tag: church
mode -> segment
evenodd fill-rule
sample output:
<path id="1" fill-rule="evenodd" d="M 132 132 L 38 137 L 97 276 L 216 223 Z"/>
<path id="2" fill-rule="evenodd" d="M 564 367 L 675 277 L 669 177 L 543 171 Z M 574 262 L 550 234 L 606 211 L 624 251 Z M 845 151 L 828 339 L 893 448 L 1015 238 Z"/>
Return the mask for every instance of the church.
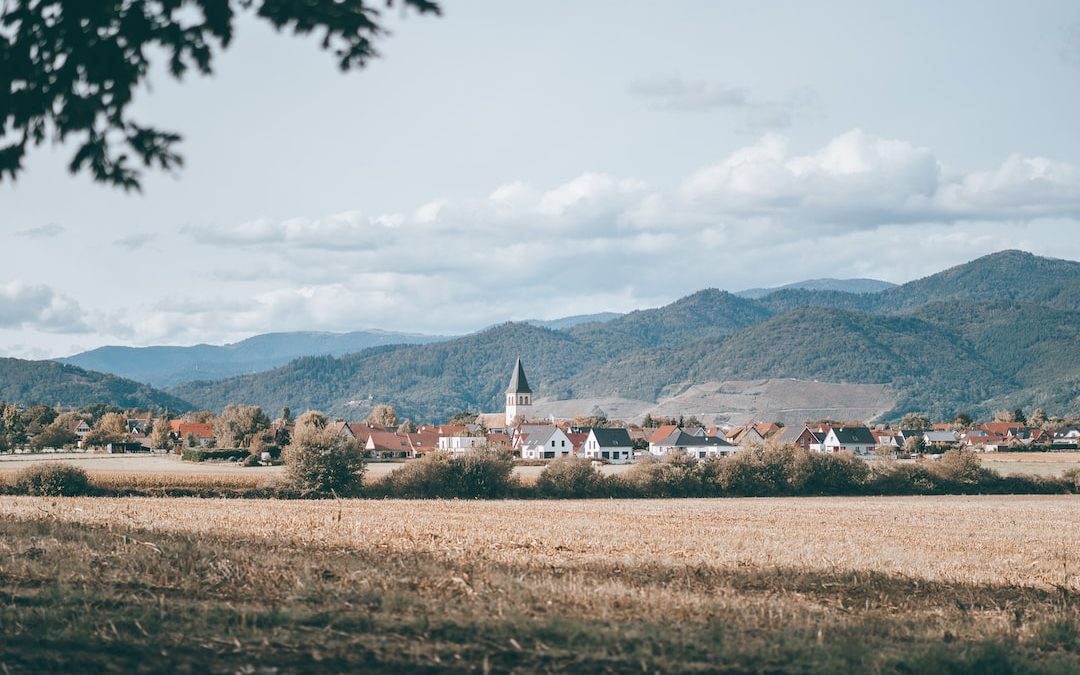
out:
<path id="1" fill-rule="evenodd" d="M 505 407 L 503 413 L 483 413 L 478 417 L 490 431 L 504 431 L 509 434 L 519 423 L 532 419 L 533 413 L 532 399 L 533 393 L 529 385 L 521 359 L 518 357 L 514 366 L 508 387 L 505 394 Z"/>

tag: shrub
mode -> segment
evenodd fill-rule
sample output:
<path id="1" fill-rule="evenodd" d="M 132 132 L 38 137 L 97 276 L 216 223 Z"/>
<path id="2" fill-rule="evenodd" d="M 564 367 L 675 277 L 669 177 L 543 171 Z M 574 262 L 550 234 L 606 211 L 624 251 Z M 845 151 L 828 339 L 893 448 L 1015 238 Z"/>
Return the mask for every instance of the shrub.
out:
<path id="1" fill-rule="evenodd" d="M 77 496 L 89 494 L 91 489 L 87 472 L 81 468 L 57 462 L 35 464 L 21 470 L 15 478 L 15 486 L 18 491 L 29 495 L 40 496 Z"/>
<path id="2" fill-rule="evenodd" d="M 982 468 L 980 459 L 975 453 L 969 450 L 948 450 L 933 466 L 933 471 L 945 480 L 961 486 L 973 486 L 995 477 L 995 473 Z"/>
<path id="3" fill-rule="evenodd" d="M 216 460 L 242 460 L 248 457 L 250 453 L 246 450 L 242 449 L 217 449 L 213 450 L 198 448 L 184 448 L 181 454 L 181 459 L 185 461 L 198 462 Z"/>
<path id="4" fill-rule="evenodd" d="M 660 460 L 648 454 L 634 464 L 628 471 L 619 477 L 620 482 L 633 494 L 649 497 L 681 497 L 704 496 L 708 493 L 705 477 L 705 466 L 711 466 L 708 460 L 701 462 L 681 452 L 668 452 Z"/>
<path id="5" fill-rule="evenodd" d="M 861 492 L 870 475 L 870 469 L 866 462 L 848 453 L 826 454 L 799 450 L 795 456 L 792 475 L 790 479 L 793 492 L 802 495 L 837 495 L 856 494 Z"/>
<path id="6" fill-rule="evenodd" d="M 363 460 L 361 447 L 354 441 L 345 439 L 340 432 L 331 427 L 320 427 L 312 425 L 302 425 L 298 423 L 291 442 L 282 454 L 286 465 L 286 486 L 303 494 L 328 495 L 349 495 L 359 491 L 366 466 Z"/>
<path id="7" fill-rule="evenodd" d="M 512 493 L 516 485 L 512 477 L 513 461 L 509 455 L 491 449 L 474 449 L 459 455 L 452 455 L 446 452 L 434 452 L 407 464 L 388 475 L 383 484 L 388 494 L 399 497 L 420 498 L 498 498 L 507 496 Z"/>
<path id="8" fill-rule="evenodd" d="M 793 446 L 782 446 L 778 447 L 754 447 L 741 450 L 731 457 L 723 459 L 717 467 L 715 479 L 723 493 L 736 496 L 768 496 L 794 494 L 793 477 L 795 473 L 796 459 L 798 450 Z"/>
<path id="9" fill-rule="evenodd" d="M 566 457 L 551 462 L 541 473 L 536 482 L 537 491 L 543 496 L 562 498 L 583 498 L 599 496 L 605 492 L 605 481 L 603 476 L 593 465 L 590 459 Z"/>

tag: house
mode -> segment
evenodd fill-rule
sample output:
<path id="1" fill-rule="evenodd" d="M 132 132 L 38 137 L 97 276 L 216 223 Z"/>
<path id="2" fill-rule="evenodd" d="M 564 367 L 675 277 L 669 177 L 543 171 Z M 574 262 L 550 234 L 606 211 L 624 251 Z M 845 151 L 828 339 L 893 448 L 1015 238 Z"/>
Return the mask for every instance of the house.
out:
<path id="1" fill-rule="evenodd" d="M 591 459 L 604 460 L 614 463 L 628 463 L 634 460 L 633 442 L 625 428 L 590 428 L 581 447 L 581 454 Z"/>
<path id="2" fill-rule="evenodd" d="M 1059 428 L 1053 435 L 1053 443 L 1061 445 L 1074 446 L 1080 446 L 1080 426 L 1072 425 Z"/>
<path id="3" fill-rule="evenodd" d="M 554 425 L 530 424 L 522 424 L 516 429 L 513 437 L 512 446 L 515 452 L 523 459 L 556 459 L 573 455 L 573 444 L 561 428 Z"/>
<path id="4" fill-rule="evenodd" d="M 195 438 L 197 443 L 202 447 L 208 447 L 213 444 L 214 438 L 213 428 L 210 424 L 190 422 L 179 420 L 170 420 L 170 433 L 175 440 L 186 443 L 189 436 Z"/>
<path id="5" fill-rule="evenodd" d="M 796 432 L 797 427 L 789 427 L 790 431 L 785 430 L 781 436 L 781 440 L 797 446 L 805 450 L 820 450 L 825 439 L 827 428 L 812 429 L 808 426 L 804 426 L 801 431 Z"/>
<path id="6" fill-rule="evenodd" d="M 567 432 L 567 437 L 571 442 L 573 446 L 573 456 L 583 456 L 582 448 L 589 435 L 587 431 L 583 432 L 581 431 L 571 430 Z"/>
<path id="7" fill-rule="evenodd" d="M 959 437 L 954 431 L 925 431 L 922 436 L 926 447 L 938 449 L 949 449 L 959 445 Z"/>
<path id="8" fill-rule="evenodd" d="M 407 437 L 390 431 L 379 431 L 371 430 L 364 447 L 367 454 L 371 457 L 379 459 L 406 459 L 414 456 L 413 445 Z"/>
<path id="9" fill-rule="evenodd" d="M 782 434 L 783 427 L 775 423 L 749 423 L 728 430 L 726 437 L 729 443 L 743 447 L 762 444 L 767 440 Z"/>
<path id="10" fill-rule="evenodd" d="M 331 428 L 335 430 L 346 440 L 355 440 L 356 436 L 352 429 L 352 426 L 346 420 L 337 420 L 327 425 Z"/>
<path id="11" fill-rule="evenodd" d="M 649 452 L 654 455 L 660 456 L 670 452 L 683 452 L 692 457 L 702 459 L 712 456 L 724 456 L 732 454 L 737 451 L 738 447 L 731 444 L 725 439 L 720 437 L 708 436 L 704 434 L 697 435 L 680 429 L 677 429 L 666 437 L 650 443 Z"/>
<path id="12" fill-rule="evenodd" d="M 876 440 L 867 427 L 863 426 L 843 426 L 830 428 L 821 446 L 820 452 L 828 453 L 849 452 L 856 455 L 871 455 L 876 444 Z"/>
<path id="13" fill-rule="evenodd" d="M 68 431 L 76 436 L 80 441 L 92 432 L 92 428 L 86 420 L 80 419 L 78 420 L 73 420 L 68 426 Z"/>
<path id="14" fill-rule="evenodd" d="M 489 439 L 485 436 L 472 436 L 466 435 L 452 436 L 440 435 L 438 438 L 438 449 L 444 451 L 456 453 L 462 453 L 474 449 L 487 447 Z"/>
<path id="15" fill-rule="evenodd" d="M 874 438 L 877 447 L 895 449 L 902 447 L 903 443 L 903 439 L 899 432 L 888 430 L 872 430 L 871 433 Z"/>

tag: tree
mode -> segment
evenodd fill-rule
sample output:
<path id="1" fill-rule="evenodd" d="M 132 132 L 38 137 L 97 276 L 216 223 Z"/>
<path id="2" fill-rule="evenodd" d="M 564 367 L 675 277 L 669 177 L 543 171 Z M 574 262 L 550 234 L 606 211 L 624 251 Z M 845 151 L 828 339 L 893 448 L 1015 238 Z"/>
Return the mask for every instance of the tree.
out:
<path id="1" fill-rule="evenodd" d="M 994 420 L 997 422 L 1014 422 L 1014 412 L 1006 409 L 1005 409 L 995 411 L 994 416 Z"/>
<path id="2" fill-rule="evenodd" d="M 353 493 L 360 487 L 365 468 L 360 445 L 354 440 L 347 440 L 336 430 L 326 424 L 326 417 L 320 413 L 307 413 L 298 420 L 292 441 L 282 454 L 286 465 L 286 479 L 290 487 L 303 493 L 347 495 Z"/>
<path id="3" fill-rule="evenodd" d="M 111 412 L 102 416 L 89 434 L 84 439 L 88 445 L 106 445 L 112 443 L 121 443 L 130 441 L 130 436 L 127 430 L 127 420 L 122 414 Z"/>
<path id="4" fill-rule="evenodd" d="M 159 416 L 154 421 L 151 436 L 151 444 L 154 449 L 167 449 L 171 444 L 169 420 L 163 416 Z"/>
<path id="5" fill-rule="evenodd" d="M 923 454 L 926 449 L 926 443 L 924 437 L 920 435 L 914 435 L 906 439 L 904 443 L 904 450 L 906 454 L 911 455 Z"/>
<path id="6" fill-rule="evenodd" d="M 922 430 L 931 428 L 931 424 L 928 417 L 924 414 L 918 413 L 907 413 L 901 420 L 900 425 L 901 429 Z"/>
<path id="7" fill-rule="evenodd" d="M 249 10 L 279 31 L 287 29 L 298 35 L 321 33 L 320 47 L 332 51 L 342 71 L 362 67 L 378 54 L 373 42 L 388 32 L 380 25 L 381 13 L 368 0 L 119 0 L 15 0 L 3 3 L 0 18 L 0 183 L 6 175 L 16 180 L 29 147 L 78 138 L 79 145 L 68 167 L 72 174 L 88 168 L 96 181 L 139 191 L 141 174 L 129 161 L 132 157 L 143 165 L 168 171 L 183 164 L 174 147 L 181 136 L 136 122 L 127 114 L 135 92 L 151 71 L 150 54 L 166 54 L 169 75 L 179 80 L 192 68 L 204 75 L 212 73 L 214 54 L 231 46 L 238 11 Z M 421 14 L 440 14 L 439 4 L 431 0 L 400 0 Z"/>
<path id="8" fill-rule="evenodd" d="M 293 423 L 293 418 L 291 410 L 289 407 L 283 407 L 280 412 L 278 420 L 284 425 L 289 425 Z"/>
<path id="9" fill-rule="evenodd" d="M 77 418 L 72 412 L 60 416 L 32 438 L 31 446 L 38 449 L 45 448 L 59 448 L 76 443 L 78 439 L 77 435 L 71 430 L 72 422 Z"/>
<path id="10" fill-rule="evenodd" d="M 397 423 L 397 416 L 393 407 L 386 404 L 381 404 L 374 407 L 367 420 L 368 423 L 376 424 L 388 429 L 396 427 Z"/>
<path id="11" fill-rule="evenodd" d="M 1048 418 L 1044 410 L 1037 406 L 1033 411 L 1029 421 L 1032 426 L 1041 427 L 1048 422 Z"/>
<path id="12" fill-rule="evenodd" d="M 417 432 L 417 426 L 410 419 L 406 419 L 398 426 L 397 431 L 400 433 L 404 433 L 409 434 Z"/>
<path id="13" fill-rule="evenodd" d="M 972 426 L 973 420 L 969 414 L 961 412 L 955 416 L 953 420 L 953 424 L 958 426 L 962 428 L 968 428 Z"/>
<path id="14" fill-rule="evenodd" d="M 230 405 L 214 420 L 213 427 L 218 447 L 229 448 L 248 448 L 255 437 L 264 433 L 270 428 L 270 420 L 260 407 L 256 406 Z"/>
<path id="15" fill-rule="evenodd" d="M 1022 424 L 1027 424 L 1027 419 L 1022 409 L 1018 407 L 1013 411 L 1013 421 Z"/>

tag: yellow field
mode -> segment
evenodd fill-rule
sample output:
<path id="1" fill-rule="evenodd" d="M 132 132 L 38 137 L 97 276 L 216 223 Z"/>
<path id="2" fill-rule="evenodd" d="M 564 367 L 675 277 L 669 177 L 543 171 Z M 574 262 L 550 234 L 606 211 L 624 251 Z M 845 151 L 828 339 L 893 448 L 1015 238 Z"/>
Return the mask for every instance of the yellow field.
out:
<path id="1" fill-rule="evenodd" d="M 281 672 L 312 670 L 714 670 L 921 672 L 926 669 L 975 670 L 983 658 L 1038 670 L 1080 667 L 1080 618 L 1075 600 L 1080 589 L 1080 496 L 576 501 L 299 501 L 0 497 L 0 573 L 9 599 L 0 605 L 0 628 L 35 638 L 0 645 L 0 664 L 14 670 L 42 657 L 57 669 L 84 661 L 116 669 L 156 663 L 162 651 L 190 667 L 276 667 Z M 74 612 L 76 606 L 98 607 L 100 612 Z"/>

